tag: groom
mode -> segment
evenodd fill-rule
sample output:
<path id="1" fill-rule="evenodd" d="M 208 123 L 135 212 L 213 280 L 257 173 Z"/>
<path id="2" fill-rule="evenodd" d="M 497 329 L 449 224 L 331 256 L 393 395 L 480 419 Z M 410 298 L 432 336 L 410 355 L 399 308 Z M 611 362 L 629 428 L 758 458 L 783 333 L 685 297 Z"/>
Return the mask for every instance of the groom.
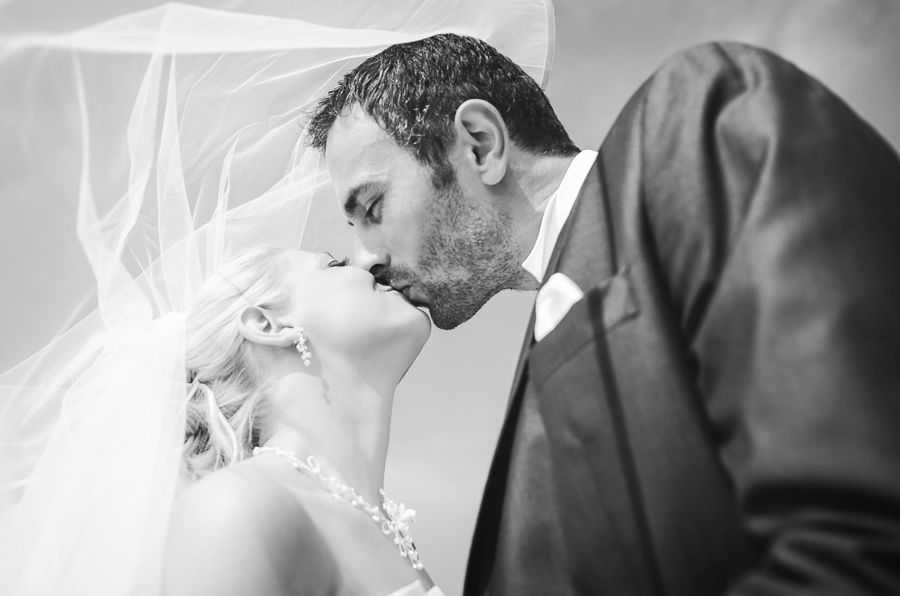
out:
<path id="1" fill-rule="evenodd" d="M 320 105 L 309 127 L 313 145 L 324 150 L 342 208 L 357 237 L 356 263 L 429 310 L 436 326 L 449 330 L 468 319 L 501 289 L 539 290 L 475 531 L 465 586 L 467 596 L 521 594 L 702 595 L 900 594 L 900 161 L 882 139 L 827 89 L 770 53 L 735 44 L 708 44 L 672 57 L 640 88 L 625 107 L 598 153 L 575 148 L 539 87 L 513 63 L 482 42 L 449 34 L 388 48 L 352 71 Z"/>

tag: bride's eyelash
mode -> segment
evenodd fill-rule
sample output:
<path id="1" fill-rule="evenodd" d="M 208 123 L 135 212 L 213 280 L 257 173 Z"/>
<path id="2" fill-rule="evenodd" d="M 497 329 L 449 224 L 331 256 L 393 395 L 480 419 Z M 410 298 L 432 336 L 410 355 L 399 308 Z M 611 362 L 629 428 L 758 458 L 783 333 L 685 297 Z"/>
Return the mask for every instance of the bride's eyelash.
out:
<path id="1" fill-rule="evenodd" d="M 347 266 L 351 263 L 349 257 L 348 257 L 341 260 L 335 259 L 328 263 L 328 267 L 342 267 Z"/>

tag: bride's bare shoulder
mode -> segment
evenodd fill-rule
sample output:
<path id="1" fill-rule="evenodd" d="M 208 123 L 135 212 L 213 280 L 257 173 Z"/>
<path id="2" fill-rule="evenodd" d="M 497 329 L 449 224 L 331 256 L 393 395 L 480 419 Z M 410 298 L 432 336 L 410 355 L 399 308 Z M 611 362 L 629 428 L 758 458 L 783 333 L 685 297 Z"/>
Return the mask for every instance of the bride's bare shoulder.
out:
<path id="1" fill-rule="evenodd" d="M 304 507 L 290 491 L 252 466 L 238 464 L 211 474 L 188 488 L 176 501 L 172 511 L 165 568 L 166 592 L 172 596 L 182 594 L 227 596 L 231 594 L 315 594 L 332 593 L 338 581 L 337 567 L 327 545 Z"/>

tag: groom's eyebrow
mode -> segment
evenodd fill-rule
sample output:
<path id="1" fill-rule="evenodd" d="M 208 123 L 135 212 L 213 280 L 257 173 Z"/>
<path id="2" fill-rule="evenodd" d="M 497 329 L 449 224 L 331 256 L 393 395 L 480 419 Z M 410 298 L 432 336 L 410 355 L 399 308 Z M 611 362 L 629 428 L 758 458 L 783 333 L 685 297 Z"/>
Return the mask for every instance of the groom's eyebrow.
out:
<path id="1" fill-rule="evenodd" d="M 359 197 L 369 191 L 375 186 L 375 182 L 367 181 L 352 188 L 348 193 L 346 198 L 343 203 L 343 210 L 346 216 L 353 216 L 359 207 Z"/>

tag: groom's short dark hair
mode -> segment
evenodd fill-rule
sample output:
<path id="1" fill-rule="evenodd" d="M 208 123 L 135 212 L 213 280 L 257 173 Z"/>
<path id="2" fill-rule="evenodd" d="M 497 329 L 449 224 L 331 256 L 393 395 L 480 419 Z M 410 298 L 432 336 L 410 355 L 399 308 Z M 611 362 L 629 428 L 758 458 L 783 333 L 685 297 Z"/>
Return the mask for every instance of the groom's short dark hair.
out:
<path id="1" fill-rule="evenodd" d="M 519 147 L 539 154 L 565 156 L 578 152 L 539 85 L 514 62 L 483 41 L 470 37 L 452 34 L 442 34 L 416 41 L 394 45 L 371 57 L 344 76 L 336 88 L 320 101 L 310 117 L 307 133 L 311 147 L 325 151 L 328 134 L 337 118 L 358 103 L 401 147 L 409 149 L 419 162 L 432 168 L 436 186 L 444 187 L 455 178 L 447 158 L 447 151 L 455 136 L 453 125 L 456 109 L 467 99 L 483 99 L 493 104 L 505 121 L 511 138 Z"/>

